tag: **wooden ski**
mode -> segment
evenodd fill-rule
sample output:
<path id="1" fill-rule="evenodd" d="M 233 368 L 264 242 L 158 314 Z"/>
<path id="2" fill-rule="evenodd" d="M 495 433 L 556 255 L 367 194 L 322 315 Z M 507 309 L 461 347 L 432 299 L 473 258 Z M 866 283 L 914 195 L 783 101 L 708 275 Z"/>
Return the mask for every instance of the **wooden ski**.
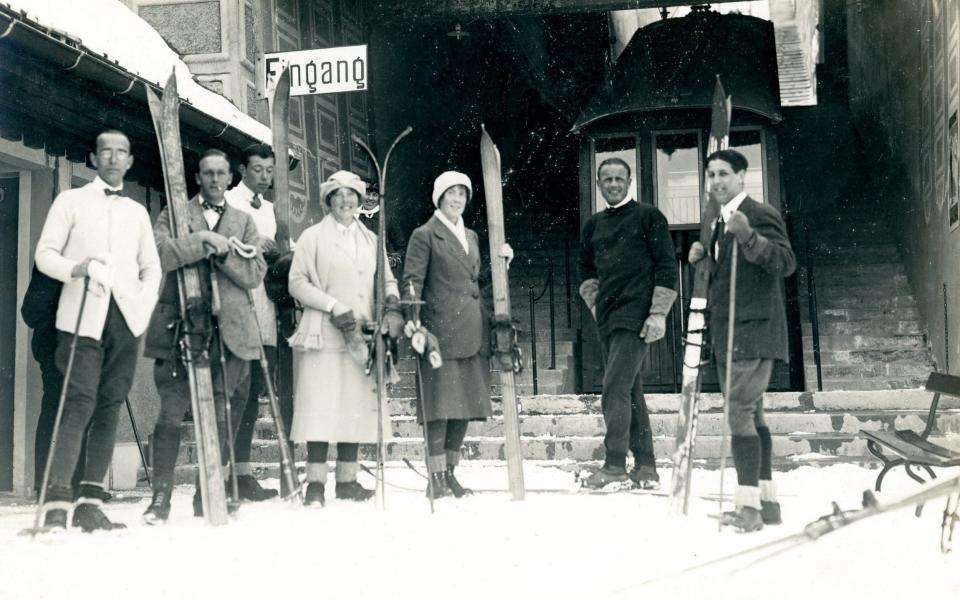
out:
<path id="1" fill-rule="evenodd" d="M 290 78 L 289 66 L 284 65 L 273 92 L 269 97 L 272 139 L 275 162 L 273 189 L 274 210 L 277 226 L 276 243 L 281 256 L 290 252 L 290 213 L 289 190 L 289 124 Z M 292 420 L 293 390 L 293 352 L 285 338 L 293 333 L 295 316 L 291 310 L 282 315 L 278 313 L 277 366 L 279 383 L 276 395 L 272 391 L 272 384 L 268 381 L 271 414 L 274 421 L 280 452 L 280 471 L 288 497 L 298 494 L 299 487 L 295 473 L 295 464 L 287 433 L 288 426 Z M 284 412 L 289 414 L 289 419 L 284 418 Z M 287 407 L 285 412 L 281 406 Z"/>
<path id="2" fill-rule="evenodd" d="M 190 387 L 202 503 L 206 520 L 210 525 L 224 525 L 229 521 L 223 475 L 221 469 L 220 442 L 217 430 L 217 420 L 209 354 L 205 343 L 197 344 L 198 332 L 207 337 L 212 332 L 209 307 L 203 298 L 200 277 L 197 267 L 190 265 L 177 270 L 180 309 L 184 333 L 179 341 L 181 357 L 187 372 Z M 179 123 L 179 101 L 175 74 L 171 74 L 164 87 L 162 101 L 147 84 L 146 92 L 162 160 L 169 218 L 172 238 L 182 236 L 190 232 L 188 207 L 189 199 L 186 186 Z"/>
<path id="3" fill-rule="evenodd" d="M 708 253 L 695 267 L 694 284 L 690 301 L 682 371 L 682 397 L 678 415 L 670 497 L 671 512 L 687 515 L 689 504 L 693 456 L 697 432 L 702 351 L 706 327 L 705 316 L 711 271 L 713 266 L 713 258 Z M 729 101 L 717 76 L 713 100 L 710 138 L 707 150 L 708 154 L 727 147 L 728 143 L 731 110 Z M 700 240 L 705 246 L 712 237 L 712 227 L 719 215 L 720 205 L 705 191 L 705 199 L 701 217 Z"/>
<path id="4" fill-rule="evenodd" d="M 507 260 L 499 255 L 505 240 L 500 156 L 497 148 L 486 130 L 482 125 L 481 146 L 481 157 L 487 213 L 495 319 L 499 325 L 497 329 L 497 357 L 500 367 L 506 453 L 510 492 L 514 500 L 523 500 L 525 496 L 519 429 L 519 420 L 512 348 L 515 341 L 515 332 L 512 327 Z"/>

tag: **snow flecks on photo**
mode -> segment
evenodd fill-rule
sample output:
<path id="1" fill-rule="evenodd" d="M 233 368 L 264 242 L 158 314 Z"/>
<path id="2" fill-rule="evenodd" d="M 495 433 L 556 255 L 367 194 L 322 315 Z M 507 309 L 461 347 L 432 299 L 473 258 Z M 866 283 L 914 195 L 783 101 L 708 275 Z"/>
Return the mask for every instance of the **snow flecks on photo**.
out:
<path id="1" fill-rule="evenodd" d="M 279 501 L 244 505 L 228 526 L 213 529 L 191 514 L 192 487 L 179 487 L 167 526 L 152 528 L 139 523 L 147 502 L 107 504 L 106 514 L 131 526 L 124 532 L 86 535 L 75 531 L 33 542 L 16 534 L 33 523 L 32 505 L 0 506 L 0 597 L 63 599 L 80 587 L 95 586 L 100 598 L 227 598 L 233 600 L 287 597 L 456 599 L 521 598 L 662 598 L 666 599 L 915 598 L 929 600 L 960 597 L 960 553 L 941 555 L 938 545 L 944 499 L 929 502 L 919 520 L 909 508 L 868 519 L 752 565 L 767 553 L 756 553 L 681 576 L 652 581 L 691 566 L 799 532 L 808 523 L 831 511 L 832 500 L 843 509 L 859 509 L 862 490 L 871 489 L 878 471 L 856 466 L 804 467 L 775 474 L 785 523 L 749 535 L 717 530 L 718 502 L 695 497 L 714 494 L 719 486 L 718 471 L 694 470 L 690 517 L 670 516 L 667 497 L 626 493 L 604 495 L 576 493 L 571 472 L 531 461 L 525 464 L 527 499 L 511 502 L 505 466 L 466 464 L 457 469 L 461 482 L 482 492 L 465 499 L 440 498 L 432 517 L 422 490 L 425 480 L 404 467 L 387 468 L 388 482 L 411 490 L 387 487 L 385 512 L 372 503 L 355 504 L 334 499 L 332 476 L 327 484 L 327 506 L 321 509 L 297 508 Z M 880 502 L 917 488 L 901 471 L 889 474 Z M 731 468 L 725 476 L 730 491 L 736 475 Z M 361 473 L 361 483 L 372 488 L 373 479 Z M 667 490 L 669 469 L 660 469 Z"/>

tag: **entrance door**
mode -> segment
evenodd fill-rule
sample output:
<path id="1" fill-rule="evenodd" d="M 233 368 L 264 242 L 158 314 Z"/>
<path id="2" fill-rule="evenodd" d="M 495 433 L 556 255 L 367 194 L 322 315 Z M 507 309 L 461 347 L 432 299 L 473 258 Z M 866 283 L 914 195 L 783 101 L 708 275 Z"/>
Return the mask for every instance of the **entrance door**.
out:
<path id="1" fill-rule="evenodd" d="M 0 181 L 0 341 L 0 414 L 0 491 L 12 491 L 13 483 L 13 439 L 14 405 L 15 333 L 17 313 L 17 244 L 18 222 L 18 177 L 2 177 Z"/>

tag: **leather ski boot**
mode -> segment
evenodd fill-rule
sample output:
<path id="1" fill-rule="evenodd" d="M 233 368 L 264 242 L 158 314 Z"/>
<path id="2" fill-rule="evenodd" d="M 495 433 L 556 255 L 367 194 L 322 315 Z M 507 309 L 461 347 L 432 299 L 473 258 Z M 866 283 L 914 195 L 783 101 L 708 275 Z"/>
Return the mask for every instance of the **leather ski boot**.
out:
<path id="1" fill-rule="evenodd" d="M 591 490 L 610 491 L 618 491 L 630 487 L 632 484 L 627 475 L 625 467 L 604 465 L 601 469 L 593 473 L 583 481 L 583 486 Z"/>
<path id="2" fill-rule="evenodd" d="M 337 481 L 335 485 L 335 496 L 337 499 L 350 500 L 360 502 L 371 499 L 375 495 L 375 491 L 362 487 L 357 481 L 341 482 Z"/>
<path id="3" fill-rule="evenodd" d="M 279 491 L 274 489 L 268 489 L 261 487 L 257 479 L 251 475 L 238 475 L 237 480 L 239 499 L 257 502 L 268 500 L 279 496 Z M 230 489 L 229 484 L 227 489 Z"/>
<path id="4" fill-rule="evenodd" d="M 169 488 L 159 488 L 154 491 L 152 501 L 144 513 L 143 518 L 143 522 L 147 525 L 160 525 L 165 524 L 169 517 L 171 502 L 172 490 Z"/>
<path id="5" fill-rule="evenodd" d="M 644 465 L 635 465 L 628 475 L 629 479 L 633 482 L 634 487 L 644 490 L 656 490 L 660 489 L 660 479 L 655 467 Z"/>
<path id="6" fill-rule="evenodd" d="M 102 499 L 104 491 L 102 487 L 98 485 L 85 483 L 80 485 L 77 502 L 75 506 L 71 523 L 72 527 L 79 527 L 83 532 L 88 533 L 99 530 L 109 531 L 127 528 L 125 524 L 111 522 L 100 509 L 103 503 Z"/>
<path id="7" fill-rule="evenodd" d="M 308 482 L 305 493 L 303 502 L 304 506 L 313 506 L 319 508 L 324 506 L 325 502 L 325 497 L 324 484 L 319 482 Z"/>
<path id="8" fill-rule="evenodd" d="M 444 475 L 446 486 L 455 498 L 460 498 L 466 495 L 473 495 L 473 490 L 463 487 L 456 478 L 454 474 L 454 466 L 447 466 Z"/>
<path id="9" fill-rule="evenodd" d="M 451 495 L 451 490 L 447 487 L 445 472 L 435 472 L 430 474 L 430 477 L 432 485 L 433 499 L 437 499 L 446 496 Z M 426 491 L 426 495 L 430 498 L 431 490 L 431 486 L 428 484 Z"/>
<path id="10" fill-rule="evenodd" d="M 781 508 L 779 502 L 775 502 L 761 501 L 761 514 L 762 522 L 766 525 L 778 525 L 782 523 L 781 512 Z"/>
<path id="11" fill-rule="evenodd" d="M 721 523 L 726 526 L 730 526 L 734 528 L 739 532 L 746 533 L 762 530 L 764 524 L 762 518 L 760 510 L 749 506 L 741 506 L 732 511 L 724 512 L 721 518 Z"/>

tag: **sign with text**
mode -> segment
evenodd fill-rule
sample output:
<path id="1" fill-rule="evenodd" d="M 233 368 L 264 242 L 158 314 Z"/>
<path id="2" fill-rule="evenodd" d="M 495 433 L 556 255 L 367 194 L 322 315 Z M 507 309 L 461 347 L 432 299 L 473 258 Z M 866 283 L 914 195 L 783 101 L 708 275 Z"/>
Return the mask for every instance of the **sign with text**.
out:
<path id="1" fill-rule="evenodd" d="M 368 86 L 367 45 L 352 46 L 273 53 L 265 53 L 265 87 L 269 90 L 274 88 L 284 64 L 288 64 L 290 69 L 291 88 L 290 96 L 312 95 L 365 90 Z"/>

